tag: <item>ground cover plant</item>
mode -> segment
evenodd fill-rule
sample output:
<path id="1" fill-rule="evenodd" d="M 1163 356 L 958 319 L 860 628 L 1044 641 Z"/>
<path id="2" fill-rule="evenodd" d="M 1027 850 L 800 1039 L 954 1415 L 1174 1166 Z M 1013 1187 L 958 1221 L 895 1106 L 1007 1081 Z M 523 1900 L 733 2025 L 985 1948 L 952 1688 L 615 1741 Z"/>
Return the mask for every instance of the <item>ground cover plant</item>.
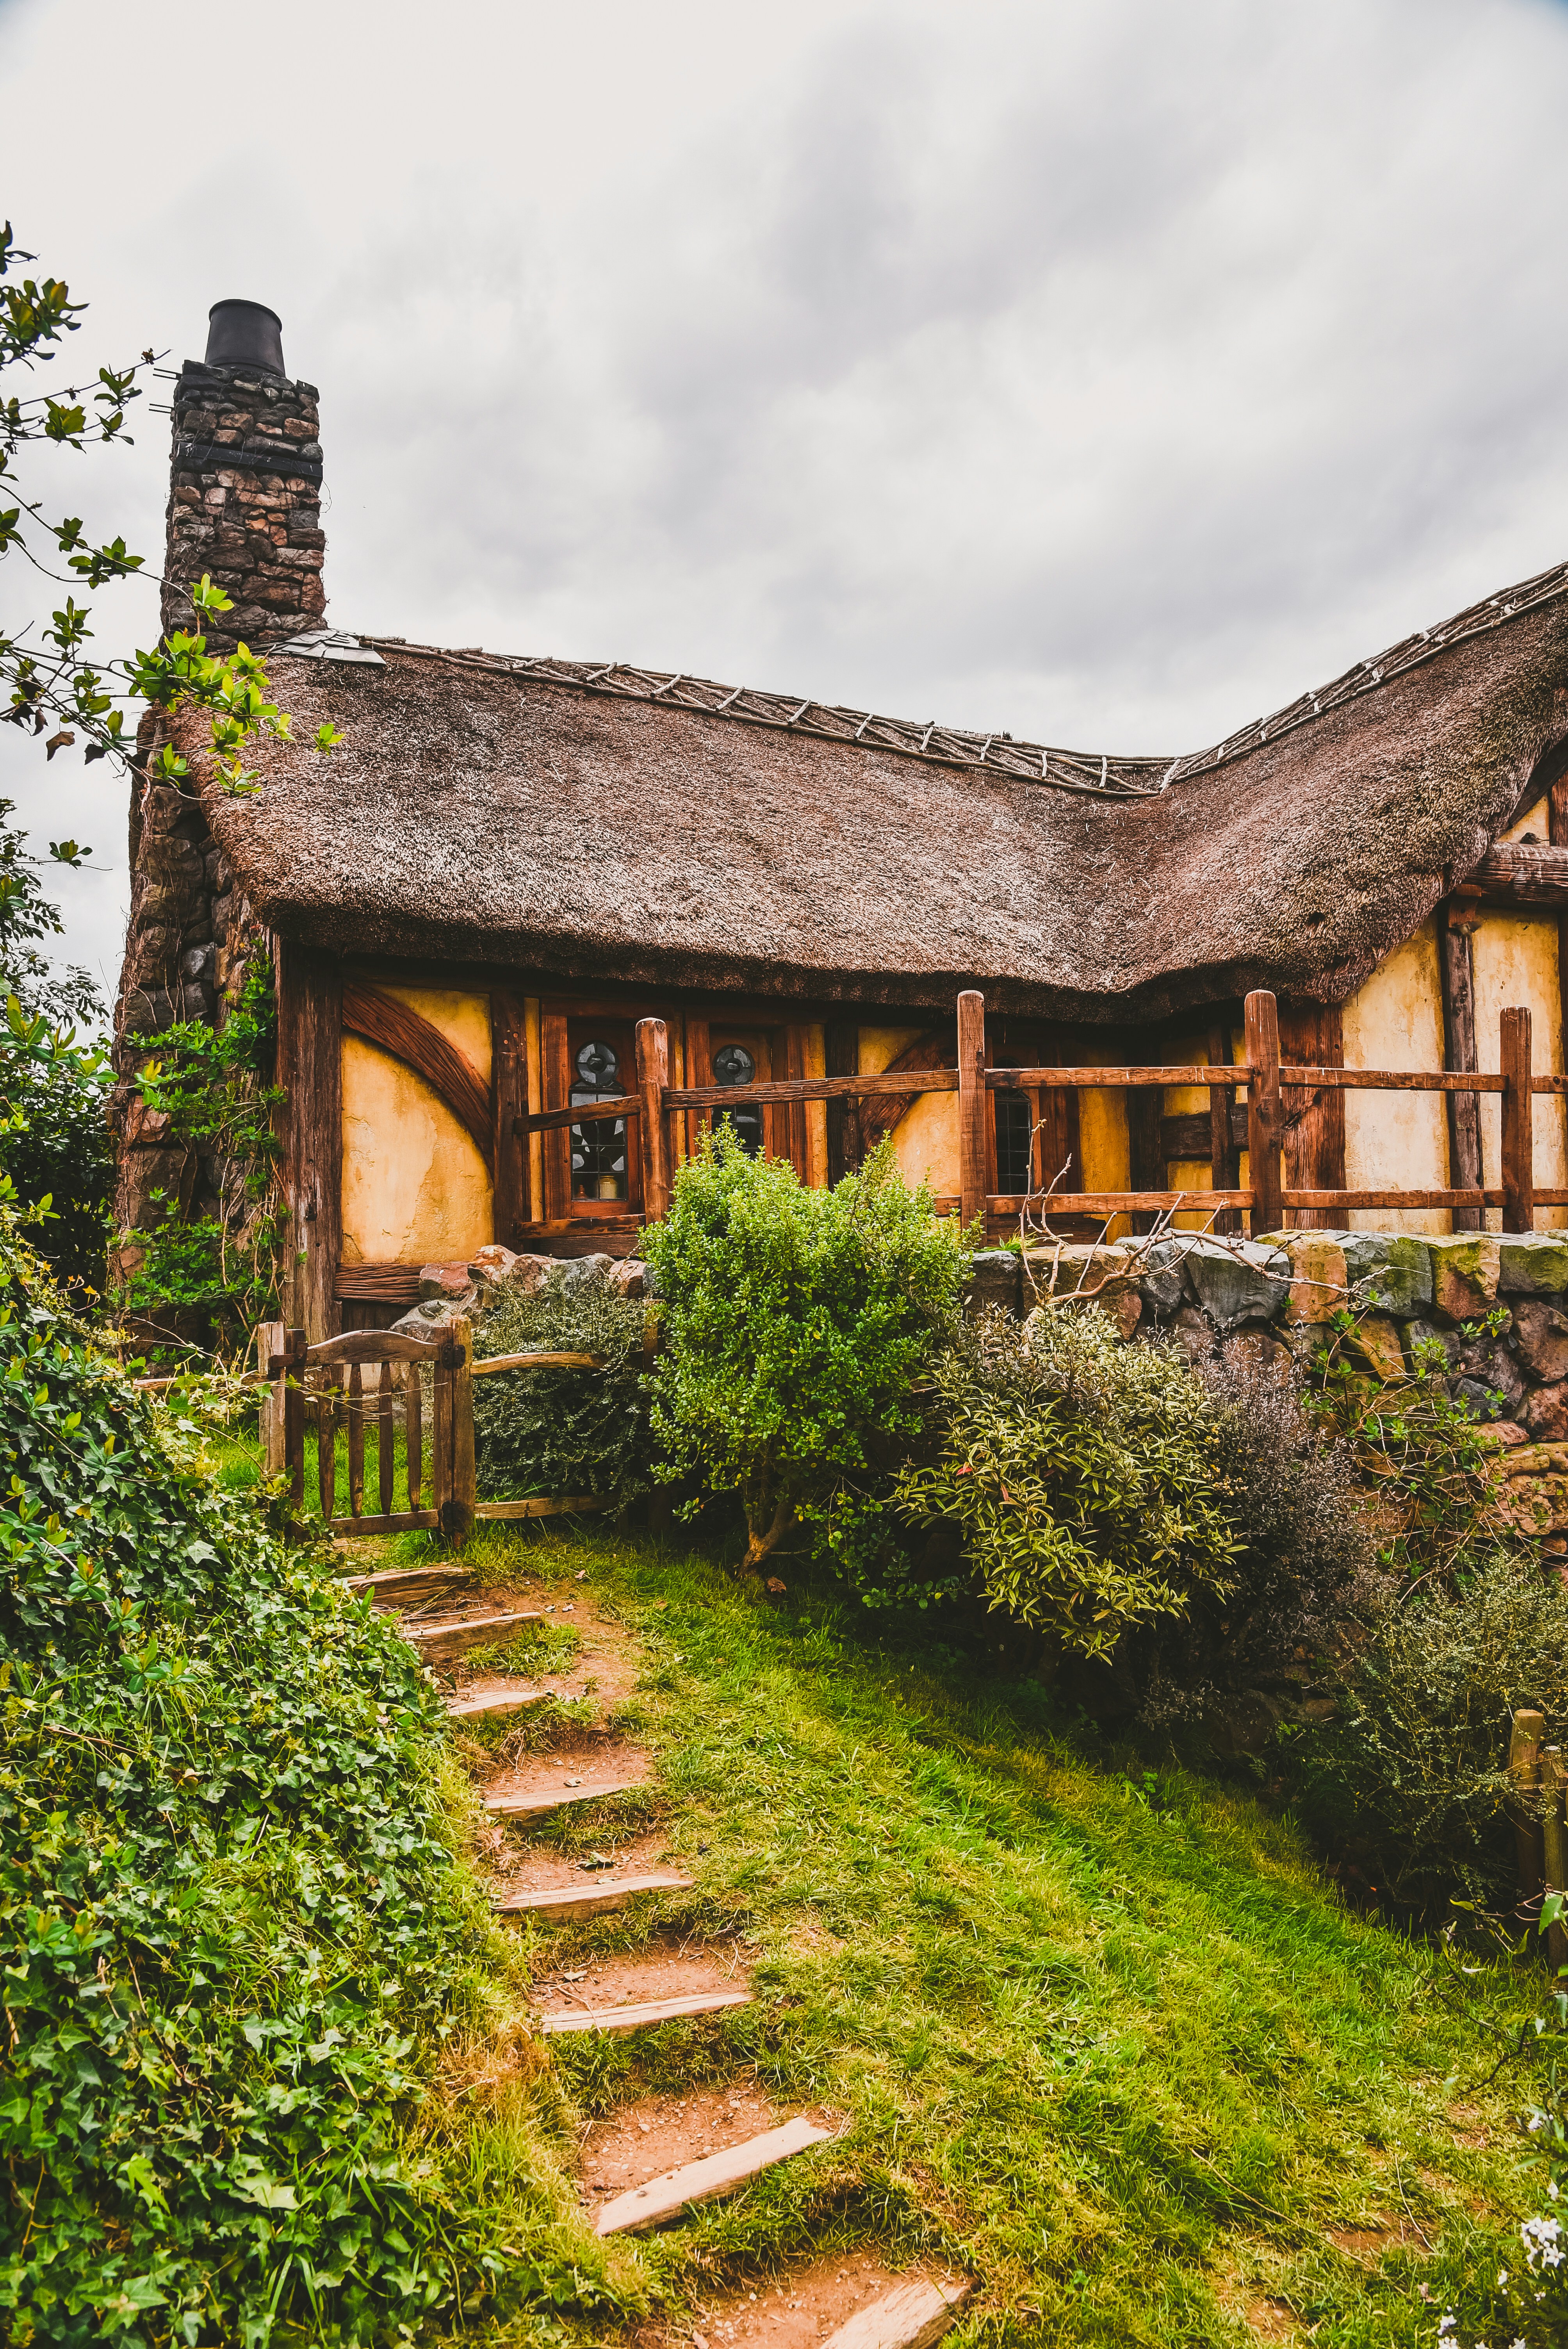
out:
<path id="1" fill-rule="evenodd" d="M 841 2137 L 640 2246 L 634 2256 L 680 2339 L 682 2308 L 859 2244 L 968 2270 L 982 2290 L 950 2337 L 958 2344 L 1217 2344 L 1301 2334 L 1329 2349 L 1430 2348 L 1445 2309 L 1478 2329 L 1497 2307 L 1496 2274 L 1519 2264 L 1518 2223 L 1532 2209 L 1518 2080 L 1489 2081 L 1520 2004 L 1515 1971 L 1470 1952 L 1460 1996 L 1443 1951 L 1355 1913 L 1323 1882 L 1303 1837 L 1245 1790 L 1098 1740 L 1028 1677 L 999 1681 L 992 1642 L 945 1626 L 870 1615 L 800 1565 L 782 1599 L 735 1580 L 701 1551 L 581 1529 L 542 1537 L 495 1526 L 474 1537 L 482 1576 L 593 1593 L 636 1641 L 642 1676 L 616 1726 L 650 1748 L 659 1831 L 698 1889 L 665 1899 L 658 1920 L 626 1913 L 573 1927 L 519 1930 L 532 1963 L 552 1974 L 655 1939 L 738 1947 L 757 1997 L 750 2009 L 635 2038 L 552 2042 L 553 2063 L 584 2120 L 686 2085 L 757 2081 L 786 2109 L 825 2106 L 844 2122 Z M 603 1826 L 563 1819 L 556 1838 L 570 1852 Z M 418 1536 L 387 1547 L 413 1564 Z"/>
<path id="2" fill-rule="evenodd" d="M 542 2066 L 520 2042 L 498 2099 L 443 2100 L 438 2074 L 516 2015 L 508 1957 L 462 1865 L 439 1702 L 403 1642 L 333 1583 L 315 1555 L 284 1550 L 253 1498 L 234 1496 L 191 1459 L 177 1463 L 148 1405 L 87 1345 L 8 1228 L 0 1239 L 0 1902 L 6 1948 L 0 2128 L 5 2160 L 0 2296 L 7 2338 L 21 2344 L 387 2341 L 463 2313 L 604 2300 L 603 2263 L 570 2215 L 542 2122 Z"/>
<path id="3" fill-rule="evenodd" d="M 478 1489 L 485 1498 L 592 1495 L 624 1506 L 649 1488 L 652 1451 L 645 1380 L 650 1306 L 620 1295 L 598 1269 L 570 1264 L 557 1269 L 542 1288 L 531 1292 L 505 1282 L 486 1293 L 473 1327 L 477 1358 L 531 1351 L 586 1352 L 600 1356 L 602 1368 L 583 1372 L 557 1370 L 500 1373 L 473 1382 Z"/>

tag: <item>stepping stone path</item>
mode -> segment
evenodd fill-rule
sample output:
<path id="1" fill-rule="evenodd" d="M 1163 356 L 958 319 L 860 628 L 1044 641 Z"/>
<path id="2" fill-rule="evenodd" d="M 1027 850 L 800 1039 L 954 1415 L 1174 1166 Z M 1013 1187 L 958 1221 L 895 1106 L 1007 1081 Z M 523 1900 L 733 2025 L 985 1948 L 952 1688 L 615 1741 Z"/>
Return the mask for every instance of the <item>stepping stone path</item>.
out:
<path id="1" fill-rule="evenodd" d="M 593 2223 L 600 2237 L 666 2224 L 706 2201 L 738 2190 L 768 2169 L 832 2137 L 834 2132 L 799 2115 L 773 2128 L 637 2183 L 598 2209 Z M 376 1572 L 352 1578 L 349 1588 L 372 1593 L 377 1609 L 400 1611 L 442 1606 L 443 1619 L 405 1621 L 402 1629 L 428 1664 L 450 1664 L 476 1648 L 498 1642 L 524 1624 L 544 1620 L 541 1609 L 469 1613 L 475 1577 L 459 1566 Z M 784 2348 L 810 2340 L 813 2349 L 930 2349 L 947 2330 L 972 2287 L 966 2282 L 913 2278 L 894 2282 L 830 2334 L 790 2329 L 788 2344 L 775 2325 L 766 2336 Z M 536 1821 L 569 1806 L 603 1801 L 646 1784 L 641 1756 L 631 1756 L 631 1768 L 603 1760 L 571 1770 L 552 1760 L 549 1779 L 486 1795 L 484 1808 L 494 1820 Z M 749 1990 L 711 1985 L 657 1998 L 563 2008 L 540 2017 L 543 2033 L 624 2033 L 655 2028 L 676 2018 L 719 2013 L 750 2003 Z M 671 1872 L 622 1874 L 614 1861 L 593 1884 L 530 1888 L 496 1901 L 497 1914 L 567 1921 L 620 1909 L 645 1894 L 692 1889 L 692 1878 Z M 501 1690 L 449 1700 L 449 1713 L 459 1722 L 511 1714 L 545 1701 L 551 1690 Z M 752 2294 L 738 2312 L 743 2322 L 717 2319 L 721 2339 L 762 2339 L 743 2323 Z"/>

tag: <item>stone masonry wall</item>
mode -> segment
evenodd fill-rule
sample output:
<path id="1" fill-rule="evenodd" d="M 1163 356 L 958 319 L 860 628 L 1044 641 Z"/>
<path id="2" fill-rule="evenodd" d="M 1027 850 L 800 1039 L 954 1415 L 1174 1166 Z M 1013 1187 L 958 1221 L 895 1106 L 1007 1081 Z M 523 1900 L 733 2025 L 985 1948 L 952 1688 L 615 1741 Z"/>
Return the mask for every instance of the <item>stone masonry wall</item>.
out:
<path id="1" fill-rule="evenodd" d="M 1351 1304 L 1360 1316 L 1353 1343 L 1370 1374 L 1387 1382 L 1408 1375 L 1418 1340 L 1433 1340 L 1446 1360 L 1448 1390 L 1486 1427 L 1486 1445 L 1496 1454 L 1499 1520 L 1539 1540 L 1549 1557 L 1568 1552 L 1568 1234 L 1425 1236 L 1302 1231 L 1253 1242 L 1177 1234 L 1154 1241 L 987 1252 L 975 1261 L 974 1300 L 1024 1316 L 1047 1298 L 1091 1294 L 1130 1342 L 1166 1335 L 1196 1357 L 1238 1338 L 1266 1357 L 1303 1356 L 1339 1309 Z"/>

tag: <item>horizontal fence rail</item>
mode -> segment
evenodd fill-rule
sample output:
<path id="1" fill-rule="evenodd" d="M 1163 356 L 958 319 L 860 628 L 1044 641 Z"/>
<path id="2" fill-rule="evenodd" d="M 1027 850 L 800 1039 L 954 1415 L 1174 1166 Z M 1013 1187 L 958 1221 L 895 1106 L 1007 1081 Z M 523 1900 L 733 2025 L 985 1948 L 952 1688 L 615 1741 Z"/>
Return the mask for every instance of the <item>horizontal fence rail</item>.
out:
<path id="1" fill-rule="evenodd" d="M 668 1038 L 665 1021 L 648 1018 L 636 1024 L 637 1092 L 516 1118 L 513 1131 L 521 1137 L 614 1118 L 637 1126 L 645 1222 L 659 1221 L 667 1210 L 674 1164 L 671 1120 L 758 1104 L 791 1104 L 956 1092 L 959 1098 L 961 1195 L 938 1205 L 959 1213 L 966 1226 L 988 1216 L 1060 1215 L 1085 1216 L 1179 1212 L 1247 1214 L 1254 1233 L 1276 1230 L 1291 1214 L 1336 1214 L 1357 1209 L 1449 1209 L 1470 1219 L 1499 1207 L 1506 1230 L 1532 1230 L 1536 1206 L 1568 1206 L 1568 1189 L 1535 1185 L 1532 1104 L 1538 1096 L 1568 1096 L 1568 1076 L 1532 1071 L 1530 1012 L 1514 1007 L 1501 1013 L 1497 1071 L 1350 1069 L 1281 1060 L 1276 999 L 1261 989 L 1244 999 L 1245 1057 L 1238 1062 L 988 1067 L 983 998 L 974 990 L 959 995 L 957 1067 L 766 1081 L 738 1087 L 673 1085 L 668 1081 Z M 1032 1191 L 1026 1195 L 989 1193 L 988 1102 L 993 1095 L 1199 1088 L 1210 1093 L 1214 1186 L 1207 1190 Z M 1351 1091 L 1501 1098 L 1501 1183 L 1481 1183 L 1477 1110 L 1450 1108 L 1449 1119 L 1466 1118 L 1470 1163 L 1455 1162 L 1456 1181 L 1444 1186 L 1286 1187 L 1281 1161 L 1285 1133 L 1301 1095 Z M 1239 1147 L 1248 1153 L 1250 1184 L 1220 1181 L 1225 1161 Z"/>

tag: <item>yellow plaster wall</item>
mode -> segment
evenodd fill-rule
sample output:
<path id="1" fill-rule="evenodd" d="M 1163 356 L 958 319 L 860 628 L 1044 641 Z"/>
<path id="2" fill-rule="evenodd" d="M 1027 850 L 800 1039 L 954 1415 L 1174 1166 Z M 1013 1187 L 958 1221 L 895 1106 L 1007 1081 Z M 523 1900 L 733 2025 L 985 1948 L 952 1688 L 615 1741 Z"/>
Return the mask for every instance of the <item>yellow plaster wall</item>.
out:
<path id="1" fill-rule="evenodd" d="M 343 1042 L 343 1252 L 346 1261 L 420 1263 L 465 1257 L 493 1237 L 493 1198 L 489 1164 L 451 1112 L 413 1070 L 352 1034 Z M 490 1007 L 488 995 L 449 989 L 386 985 L 382 990 L 419 1013 L 469 1060 L 487 1085 L 491 1071 Z"/>
<path id="2" fill-rule="evenodd" d="M 1438 1071 L 1445 1064 L 1436 921 L 1431 919 L 1385 959 L 1344 1007 L 1344 1057 L 1346 1067 Z M 1346 1187 L 1441 1188 L 1448 1185 L 1447 1122 L 1443 1096 L 1438 1093 L 1350 1092 L 1346 1094 Z M 1348 1227 L 1441 1232 L 1452 1226 L 1448 1210 L 1348 1210 Z"/>
<path id="3" fill-rule="evenodd" d="M 1129 1131 L 1124 1096 L 1119 1090 L 1090 1090 L 1079 1093 L 1079 1140 L 1084 1187 L 1089 1191 L 1126 1192 L 1130 1179 Z M 1108 1237 L 1119 1237 L 1131 1227 L 1128 1218 L 1119 1215 L 1107 1225 Z"/>
<path id="4" fill-rule="evenodd" d="M 1557 926 L 1555 918 L 1488 913 L 1472 934 L 1477 1058 L 1482 1069 L 1497 1070 L 1500 1057 L 1499 1018 L 1503 1008 L 1525 1005 L 1532 1012 L 1532 1064 L 1538 1074 L 1563 1072 Z M 1533 1106 L 1534 1180 L 1539 1187 L 1565 1186 L 1564 1102 L 1557 1096 L 1536 1096 Z M 1501 1102 L 1497 1095 L 1481 1096 L 1483 1183 L 1490 1187 L 1501 1184 Z M 1534 1221 L 1538 1229 L 1568 1228 L 1568 1210 L 1538 1206 Z M 1501 1209 L 1489 1209 L 1488 1227 L 1501 1228 Z"/>
<path id="5" fill-rule="evenodd" d="M 805 1104 L 807 1180 L 811 1187 L 826 1187 L 828 1180 L 827 1135 L 827 1102 L 817 1102 Z M 810 1079 L 826 1076 L 825 1027 L 820 1023 L 808 1026 L 803 1041 L 804 1073 Z"/>
<path id="6" fill-rule="evenodd" d="M 913 1185 L 925 1182 L 936 1195 L 958 1195 L 960 1189 L 957 1105 L 955 1093 L 915 1096 L 893 1133 L 894 1154 L 905 1181 Z M 923 1025 L 899 1028 L 861 1027 L 859 1031 L 859 1072 L 878 1073 L 927 1031 Z"/>
<path id="7" fill-rule="evenodd" d="M 352 1034 L 343 1042 L 343 1253 L 347 1261 L 420 1263 L 466 1258 L 493 1237 L 493 1203 L 489 1167 L 466 1131 L 424 1081 L 401 1062 Z"/>
<path id="8" fill-rule="evenodd" d="M 1518 842 L 1528 833 L 1532 833 L 1537 842 L 1546 843 L 1550 839 L 1548 802 L 1543 795 L 1509 830 L 1498 836 L 1504 842 Z"/>

